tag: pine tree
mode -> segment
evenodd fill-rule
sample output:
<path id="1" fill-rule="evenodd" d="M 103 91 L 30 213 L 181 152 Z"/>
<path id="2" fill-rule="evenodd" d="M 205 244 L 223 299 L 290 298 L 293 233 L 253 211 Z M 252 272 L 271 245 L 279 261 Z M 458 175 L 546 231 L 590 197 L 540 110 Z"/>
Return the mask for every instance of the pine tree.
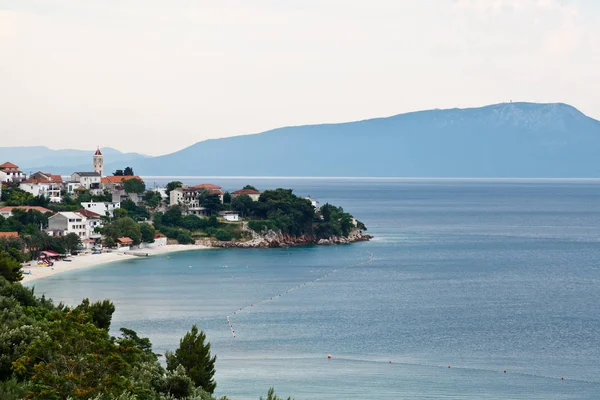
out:
<path id="1" fill-rule="evenodd" d="M 185 368 L 186 373 L 193 382 L 196 387 L 200 387 L 205 391 L 212 394 L 217 386 L 214 380 L 216 356 L 211 358 L 209 341 L 205 343 L 206 337 L 204 331 L 199 331 L 196 325 L 193 325 L 191 331 L 186 334 L 180 341 L 180 347 L 174 352 L 169 352 L 165 353 L 168 371 L 175 371 L 180 364 Z"/>

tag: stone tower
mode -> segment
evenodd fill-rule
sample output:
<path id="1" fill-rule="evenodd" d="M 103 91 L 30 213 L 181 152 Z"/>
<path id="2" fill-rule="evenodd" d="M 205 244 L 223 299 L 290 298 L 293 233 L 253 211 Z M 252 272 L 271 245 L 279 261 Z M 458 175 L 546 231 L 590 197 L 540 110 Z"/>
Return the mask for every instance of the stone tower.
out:
<path id="1" fill-rule="evenodd" d="M 99 173 L 102 178 L 104 175 L 104 163 L 103 156 L 98 147 L 93 157 L 93 164 L 94 172 L 95 172 Z"/>

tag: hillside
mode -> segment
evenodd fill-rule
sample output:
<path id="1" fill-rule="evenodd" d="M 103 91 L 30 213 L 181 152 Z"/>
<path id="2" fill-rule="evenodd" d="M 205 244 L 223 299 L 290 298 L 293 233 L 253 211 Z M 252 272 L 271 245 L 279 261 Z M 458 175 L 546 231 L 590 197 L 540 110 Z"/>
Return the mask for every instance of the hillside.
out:
<path id="1" fill-rule="evenodd" d="M 387 176 L 412 177 L 600 177 L 600 164 L 597 159 L 600 148 L 600 122 L 590 118 L 567 104 L 505 103 L 478 108 L 463 109 L 431 110 L 348 123 L 287 127 L 258 134 L 203 141 L 177 152 L 164 156 L 137 160 L 132 163 L 136 172 L 144 175 L 291 176 Z"/>
<path id="2" fill-rule="evenodd" d="M 47 171 L 60 174 L 70 174 L 76 171 L 87 171 L 92 169 L 92 156 L 96 150 L 75 150 L 71 149 L 59 150 L 54 150 L 44 146 L 25 146 L 23 147 L 0 147 L 0 162 L 9 161 L 18 165 L 23 171 L 27 173 L 39 171 Z M 121 169 L 133 162 L 148 157 L 144 155 L 136 153 L 123 153 L 111 147 L 101 148 L 106 160 L 106 170 L 111 171 L 118 168 Z"/>

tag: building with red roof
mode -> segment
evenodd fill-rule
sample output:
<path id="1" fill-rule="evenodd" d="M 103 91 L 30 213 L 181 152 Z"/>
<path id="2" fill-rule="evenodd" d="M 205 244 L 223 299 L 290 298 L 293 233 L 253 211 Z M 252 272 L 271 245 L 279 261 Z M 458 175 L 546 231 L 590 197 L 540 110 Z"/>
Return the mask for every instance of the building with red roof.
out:
<path id="1" fill-rule="evenodd" d="M 233 199 L 239 196 L 243 195 L 247 195 L 254 201 L 258 201 L 260 196 L 262 193 L 256 190 L 250 189 L 240 189 L 242 190 L 238 190 L 231 193 L 231 198 Z"/>
<path id="2" fill-rule="evenodd" d="M 17 182 L 24 180 L 25 176 L 22 171 L 20 171 L 18 166 L 10 162 L 6 162 L 0 165 L 0 172 L 3 172 L 2 176 L 6 175 L 6 178 L 3 177 L 4 181 Z"/>
<path id="3" fill-rule="evenodd" d="M 43 196 L 48 198 L 52 202 L 62 202 L 61 190 L 63 189 L 63 181 L 61 175 L 54 175 L 50 173 L 45 173 L 38 171 L 27 179 L 21 182 L 19 188 L 24 191 L 30 193 L 34 196 Z"/>
<path id="4" fill-rule="evenodd" d="M 0 232 L 0 240 L 3 239 L 19 238 L 19 236 L 18 232 Z"/>
<path id="5" fill-rule="evenodd" d="M 54 213 L 53 211 L 43 207 L 37 206 L 8 206 L 6 207 L 0 208 L 0 215 L 6 218 L 12 216 L 12 211 L 15 209 L 20 209 L 27 212 L 27 211 L 32 210 L 38 211 L 42 213 Z"/>

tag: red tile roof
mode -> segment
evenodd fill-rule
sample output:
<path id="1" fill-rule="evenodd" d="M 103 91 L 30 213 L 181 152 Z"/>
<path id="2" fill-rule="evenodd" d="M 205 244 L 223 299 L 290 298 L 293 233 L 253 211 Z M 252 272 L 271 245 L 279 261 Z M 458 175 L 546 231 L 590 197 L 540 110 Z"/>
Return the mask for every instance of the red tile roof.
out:
<path id="1" fill-rule="evenodd" d="M 49 212 L 54 213 L 53 211 L 43 207 L 37 206 L 8 206 L 6 207 L 0 208 L 0 212 L 12 212 L 13 209 L 21 209 L 25 211 L 34 210 L 44 213 L 45 213 Z"/>
<path id="2" fill-rule="evenodd" d="M 101 183 L 108 183 L 117 184 L 127 180 L 134 179 L 134 178 L 144 182 L 142 178 L 138 176 L 109 176 L 101 178 Z"/>
<path id="3" fill-rule="evenodd" d="M 200 184 L 195 186 L 191 187 L 194 189 L 221 189 L 221 187 L 213 184 Z"/>
<path id="4" fill-rule="evenodd" d="M 0 239 L 3 238 L 18 238 L 19 236 L 18 232 L 0 232 Z"/>
<path id="5" fill-rule="evenodd" d="M 76 210 L 75 212 L 87 218 L 92 219 L 100 219 L 101 217 L 101 215 L 85 209 L 79 209 L 81 210 Z"/>
<path id="6" fill-rule="evenodd" d="M 131 238 L 127 237 L 121 237 L 117 239 L 120 243 L 133 243 L 133 240 Z"/>
<path id="7" fill-rule="evenodd" d="M 30 179 L 22 181 L 21 183 L 63 183 L 62 177 L 59 175 L 44 174 L 48 176 L 48 179 Z"/>
<path id="8" fill-rule="evenodd" d="M 231 194 L 241 195 L 244 194 L 250 195 L 251 194 L 261 194 L 261 192 L 255 190 L 249 189 L 243 189 L 232 192 Z"/>
<path id="9" fill-rule="evenodd" d="M 18 166 L 14 164 L 9 162 L 6 162 L 2 164 L 1 163 L 0 168 L 18 168 Z"/>
<path id="10" fill-rule="evenodd" d="M 99 148 L 98 147 L 94 155 L 97 156 L 102 155 L 102 154 Z"/>

